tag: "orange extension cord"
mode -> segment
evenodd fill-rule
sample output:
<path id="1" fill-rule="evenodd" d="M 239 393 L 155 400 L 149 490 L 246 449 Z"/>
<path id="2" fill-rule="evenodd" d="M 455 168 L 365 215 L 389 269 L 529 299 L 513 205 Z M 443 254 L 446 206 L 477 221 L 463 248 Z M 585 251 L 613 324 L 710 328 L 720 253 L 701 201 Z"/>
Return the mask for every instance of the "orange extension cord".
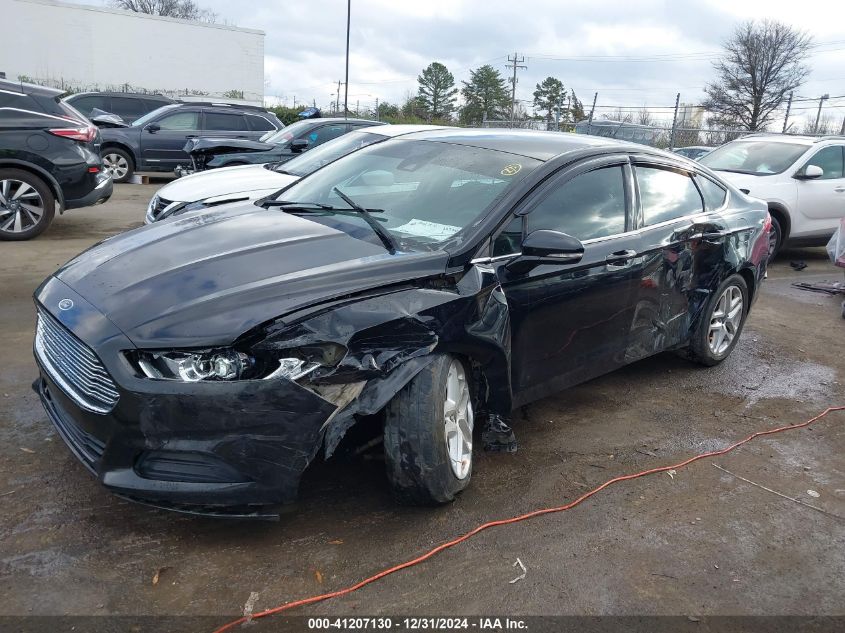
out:
<path id="1" fill-rule="evenodd" d="M 383 570 L 357 583 L 335 591 L 289 602 L 251 615 L 252 619 L 262 618 L 307 605 L 346 595 L 387 576 L 407 568 L 420 564 L 446 549 L 456 546 L 488 528 L 512 524 L 543 515 L 561 512 L 571 509 L 613 484 L 671 470 L 677 470 L 699 460 L 725 454 L 753 440 L 758 437 L 805 427 L 833 412 L 845 410 L 845 405 L 828 408 L 818 415 L 802 423 L 757 432 L 723 449 L 699 454 L 677 464 L 654 468 L 637 473 L 615 477 L 579 497 L 573 501 L 562 506 L 540 509 L 521 515 L 505 519 L 491 521 L 480 525 L 463 535 L 444 543 L 413 559 Z M 215 630 L 214 633 L 224 633 L 241 624 L 250 620 L 246 616 L 237 619 Z"/>

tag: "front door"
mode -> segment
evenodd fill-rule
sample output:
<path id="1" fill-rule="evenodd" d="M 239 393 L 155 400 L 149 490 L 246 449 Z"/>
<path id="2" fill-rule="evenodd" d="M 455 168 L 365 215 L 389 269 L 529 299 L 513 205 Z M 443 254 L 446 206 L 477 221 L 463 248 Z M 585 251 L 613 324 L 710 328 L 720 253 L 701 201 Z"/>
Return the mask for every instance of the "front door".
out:
<path id="1" fill-rule="evenodd" d="M 180 164 L 187 164 L 191 159 L 183 149 L 188 139 L 198 136 L 200 132 L 200 112 L 196 110 L 181 110 L 166 114 L 147 124 L 141 132 L 141 152 L 143 162 L 150 166 L 174 167 Z"/>
<path id="2" fill-rule="evenodd" d="M 524 274 L 513 273 L 503 264 L 499 268 L 503 289 L 508 300 L 511 314 L 512 348 L 512 372 L 515 402 L 526 402 L 610 371 L 622 365 L 634 315 L 641 264 L 638 235 L 631 231 L 633 191 L 631 170 L 627 156 L 615 156 L 586 162 L 553 178 L 538 190 L 524 208 L 525 235 L 540 229 L 556 230 L 577 237 L 585 246 L 581 262 L 569 265 L 541 265 Z"/>
<path id="3" fill-rule="evenodd" d="M 842 145 L 832 145 L 821 149 L 814 154 L 806 164 L 802 167 L 801 172 L 809 165 L 819 166 L 823 170 L 823 174 L 820 178 L 799 180 L 797 184 L 798 200 L 798 211 L 808 218 L 815 220 L 837 220 L 845 215 L 845 158 Z M 835 227 L 836 222 L 832 222 L 831 228 Z"/>

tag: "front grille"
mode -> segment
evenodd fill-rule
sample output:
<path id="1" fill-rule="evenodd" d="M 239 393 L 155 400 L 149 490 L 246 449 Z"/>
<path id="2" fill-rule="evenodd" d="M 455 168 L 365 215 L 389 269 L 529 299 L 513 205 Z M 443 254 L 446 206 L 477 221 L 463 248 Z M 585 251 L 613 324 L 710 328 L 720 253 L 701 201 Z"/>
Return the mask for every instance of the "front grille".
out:
<path id="1" fill-rule="evenodd" d="M 147 215 L 147 219 L 151 222 L 155 221 L 164 210 L 174 202 L 156 195 L 151 201 L 148 207 Z"/>
<path id="2" fill-rule="evenodd" d="M 89 470 L 96 473 L 97 465 L 105 450 L 105 443 L 89 433 L 80 428 L 52 396 L 46 385 L 42 380 L 41 392 L 45 406 L 59 434 L 72 450 Z"/>
<path id="3" fill-rule="evenodd" d="M 112 410 L 119 398 L 119 394 L 113 381 L 93 351 L 45 311 L 39 309 L 35 342 L 35 351 L 44 368 L 56 384 L 77 404 L 84 409 L 98 413 L 106 413 Z"/>

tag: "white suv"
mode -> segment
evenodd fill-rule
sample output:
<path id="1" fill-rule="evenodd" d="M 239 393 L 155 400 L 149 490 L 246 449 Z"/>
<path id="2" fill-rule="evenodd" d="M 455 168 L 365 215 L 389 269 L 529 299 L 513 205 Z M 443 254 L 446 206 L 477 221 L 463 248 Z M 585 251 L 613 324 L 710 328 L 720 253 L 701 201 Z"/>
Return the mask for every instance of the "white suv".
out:
<path id="1" fill-rule="evenodd" d="M 772 219 L 770 250 L 772 255 L 784 244 L 812 246 L 825 244 L 845 216 L 845 136 L 814 137 L 771 134 L 753 134 L 725 144 L 700 159 L 702 163 L 745 192 L 767 202 Z"/>

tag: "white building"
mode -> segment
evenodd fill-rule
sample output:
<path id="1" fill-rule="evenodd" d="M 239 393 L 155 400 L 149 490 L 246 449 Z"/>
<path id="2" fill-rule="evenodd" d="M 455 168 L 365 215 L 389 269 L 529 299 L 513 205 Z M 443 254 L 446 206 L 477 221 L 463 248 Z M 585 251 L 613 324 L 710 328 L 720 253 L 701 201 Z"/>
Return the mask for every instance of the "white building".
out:
<path id="1" fill-rule="evenodd" d="M 174 96 L 240 97 L 245 101 L 262 104 L 264 91 L 264 31 L 155 16 L 95 6 L 72 4 L 50 0 L 0 0 L 0 22 L 4 27 L 0 42 L 0 70 L 12 81 L 21 77 L 75 91 L 134 91 L 157 92 Z"/>

